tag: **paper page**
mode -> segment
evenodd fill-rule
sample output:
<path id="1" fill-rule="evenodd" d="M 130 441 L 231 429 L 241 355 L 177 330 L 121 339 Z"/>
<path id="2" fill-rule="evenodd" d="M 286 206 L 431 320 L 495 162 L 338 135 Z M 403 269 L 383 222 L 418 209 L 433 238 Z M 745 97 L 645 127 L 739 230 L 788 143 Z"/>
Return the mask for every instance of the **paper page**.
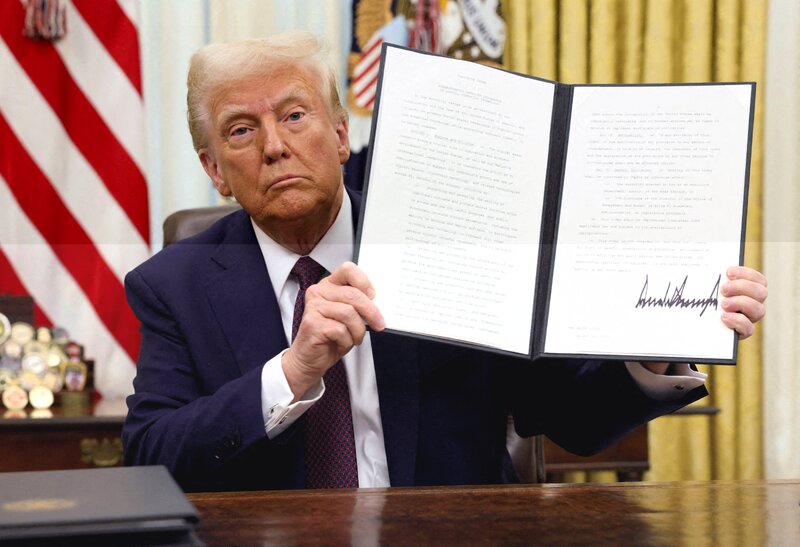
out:
<path id="1" fill-rule="evenodd" d="M 388 48 L 385 64 L 358 262 L 376 287 L 376 302 L 391 329 L 458 340 L 525 354 L 529 353 L 542 204 L 555 85 L 467 62 Z"/>
<path id="2" fill-rule="evenodd" d="M 722 85 L 613 87 L 575 87 L 545 349 L 549 353 L 578 353 L 731 359 L 735 334 L 721 323 L 720 287 L 726 280 L 726 268 L 739 263 L 743 215 L 751 89 L 749 85 Z"/>

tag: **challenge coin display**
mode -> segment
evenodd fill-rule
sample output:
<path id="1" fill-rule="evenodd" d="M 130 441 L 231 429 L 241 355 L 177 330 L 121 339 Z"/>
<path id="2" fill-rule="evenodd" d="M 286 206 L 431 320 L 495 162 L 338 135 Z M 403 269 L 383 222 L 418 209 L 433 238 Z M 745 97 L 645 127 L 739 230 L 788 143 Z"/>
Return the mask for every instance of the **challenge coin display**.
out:
<path id="1" fill-rule="evenodd" d="M 42 379 L 41 384 L 42 385 L 50 390 L 54 393 L 58 393 L 62 389 L 63 385 L 63 378 L 59 370 L 47 370 Z"/>
<path id="2" fill-rule="evenodd" d="M 36 327 L 24 322 L 11 322 L 7 316 L 0 314 L 0 389 L 3 405 L 7 410 L 5 417 L 15 415 L 26 416 L 25 409 L 29 404 L 39 416 L 49 411 L 56 401 L 54 394 L 62 392 L 65 386 L 76 396 L 81 396 L 81 402 L 89 395 L 85 390 L 90 377 L 89 369 L 83 361 L 83 347 L 70 339 L 63 328 Z M 62 399 L 59 403 L 62 407 L 67 403 Z"/>
<path id="3" fill-rule="evenodd" d="M 46 354 L 50 347 L 49 343 L 45 343 L 41 341 L 37 340 L 31 340 L 23 345 L 23 353 L 26 354 L 33 353 L 42 354 Z"/>
<path id="4" fill-rule="evenodd" d="M 2 350 L 3 355 L 12 359 L 20 359 L 22 355 L 23 351 L 22 346 L 16 342 L 12 339 L 8 339 L 2 346 Z"/>
<path id="5" fill-rule="evenodd" d="M 23 371 L 18 378 L 18 385 L 24 389 L 24 390 L 29 391 L 42 383 L 42 377 L 35 373 L 28 371 Z"/>
<path id="6" fill-rule="evenodd" d="M 64 367 L 64 385 L 68 391 L 82 391 L 85 386 L 88 372 L 85 364 L 79 361 L 68 361 Z"/>
<path id="7" fill-rule="evenodd" d="M 1 313 L 0 314 L 0 346 L 10 337 L 11 326 L 8 317 Z"/>
<path id="8" fill-rule="evenodd" d="M 36 340 L 42 343 L 46 346 L 49 346 L 53 341 L 53 336 L 51 330 L 46 327 L 39 326 L 36 330 Z"/>
<path id="9" fill-rule="evenodd" d="M 2 392 L 2 401 L 5 407 L 10 410 L 22 410 L 28 405 L 28 396 L 24 389 L 16 385 L 10 385 Z"/>
<path id="10" fill-rule="evenodd" d="M 54 399 L 53 392 L 47 388 L 41 385 L 39 385 L 31 389 L 28 395 L 31 406 L 35 409 L 48 409 L 53 405 Z"/>
<path id="11" fill-rule="evenodd" d="M 53 345 L 48 349 L 47 354 L 47 362 L 48 366 L 52 368 L 61 366 L 62 364 L 67 361 L 67 357 L 65 353 L 59 346 Z"/>
<path id="12" fill-rule="evenodd" d="M 3 391 L 7 387 L 15 384 L 16 372 L 8 368 L 0 368 L 0 391 Z"/>
<path id="13" fill-rule="evenodd" d="M 10 338 L 21 346 L 23 346 L 35 338 L 35 331 L 33 326 L 27 323 L 19 322 L 12 323 L 10 329 L 11 333 Z"/>
<path id="14" fill-rule="evenodd" d="M 43 376 L 48 367 L 46 355 L 38 352 L 34 352 L 32 353 L 27 353 L 22 357 L 21 366 L 23 372 L 30 372 L 39 376 Z"/>

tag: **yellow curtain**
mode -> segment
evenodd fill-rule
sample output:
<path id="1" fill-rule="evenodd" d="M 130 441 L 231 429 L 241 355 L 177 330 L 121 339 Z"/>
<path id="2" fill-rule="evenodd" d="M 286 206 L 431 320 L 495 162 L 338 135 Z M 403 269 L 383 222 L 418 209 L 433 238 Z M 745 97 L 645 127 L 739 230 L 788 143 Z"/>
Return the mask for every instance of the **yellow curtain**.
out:
<path id="1" fill-rule="evenodd" d="M 763 88 L 767 0 L 502 0 L 509 31 L 504 62 L 508 69 L 566 83 L 624 83 L 714 81 L 757 81 L 758 87 L 751 165 L 745 265 L 761 269 L 762 134 Z M 720 409 L 716 415 L 666 416 L 653 421 L 649 428 L 651 469 L 648 480 L 759 479 L 763 474 L 761 390 L 762 385 L 761 336 L 757 335 L 740 344 L 738 366 L 700 367 L 709 374 L 708 386 L 712 394 L 699 404 Z M 589 480 L 608 480 L 613 474 L 592 475 Z"/>

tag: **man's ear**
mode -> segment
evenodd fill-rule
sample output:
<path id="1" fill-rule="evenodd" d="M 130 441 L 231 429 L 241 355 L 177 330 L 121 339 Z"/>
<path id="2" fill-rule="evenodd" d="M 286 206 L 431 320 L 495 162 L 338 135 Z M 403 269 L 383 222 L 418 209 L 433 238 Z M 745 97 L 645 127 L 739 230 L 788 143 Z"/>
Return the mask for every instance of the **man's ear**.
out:
<path id="1" fill-rule="evenodd" d="M 336 131 L 339 142 L 338 151 L 341 166 L 349 159 L 350 155 L 349 132 L 348 117 L 342 117 L 338 122 L 336 126 Z"/>
<path id="2" fill-rule="evenodd" d="M 219 166 L 211 151 L 206 148 L 201 148 L 198 152 L 198 156 L 205 171 L 212 181 L 219 194 L 223 196 L 231 196 L 232 194 L 230 189 L 223 179 L 219 170 Z"/>

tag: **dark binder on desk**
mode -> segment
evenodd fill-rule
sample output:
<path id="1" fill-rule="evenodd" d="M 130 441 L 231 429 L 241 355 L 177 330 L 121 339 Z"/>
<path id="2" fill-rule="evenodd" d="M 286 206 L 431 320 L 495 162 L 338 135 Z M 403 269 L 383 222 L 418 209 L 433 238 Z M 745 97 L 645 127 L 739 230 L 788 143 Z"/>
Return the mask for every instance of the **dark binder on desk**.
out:
<path id="1" fill-rule="evenodd" d="M 533 359 L 546 356 L 731 364 L 736 361 L 737 335 L 721 323 L 720 287 L 726 280 L 726 267 L 742 263 L 755 93 L 755 83 L 644 84 L 640 85 L 567 85 L 468 62 L 384 44 L 355 257 L 372 282 L 389 330 Z"/>
<path id="2" fill-rule="evenodd" d="M 74 470 L 0 473 L 0 544 L 9 541 L 35 541 L 45 544 L 77 541 L 82 544 L 147 545 L 195 544 L 191 532 L 199 523 L 199 515 L 163 465 L 139 467 L 105 468 Z"/>

